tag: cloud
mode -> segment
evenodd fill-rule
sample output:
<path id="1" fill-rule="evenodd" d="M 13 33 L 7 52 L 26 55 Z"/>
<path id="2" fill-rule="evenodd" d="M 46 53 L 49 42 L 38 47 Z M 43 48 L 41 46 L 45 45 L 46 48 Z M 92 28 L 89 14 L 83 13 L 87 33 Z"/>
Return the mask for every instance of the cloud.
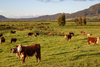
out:
<path id="1" fill-rule="evenodd" d="M 5 12 L 4 10 L 0 10 L 0 13 Z"/>
<path id="2" fill-rule="evenodd" d="M 14 16 L 12 15 L 7 18 L 35 18 L 43 15 L 37 15 L 31 14 L 33 15 L 29 15 L 25 14 L 27 15 L 20 15 Z"/>

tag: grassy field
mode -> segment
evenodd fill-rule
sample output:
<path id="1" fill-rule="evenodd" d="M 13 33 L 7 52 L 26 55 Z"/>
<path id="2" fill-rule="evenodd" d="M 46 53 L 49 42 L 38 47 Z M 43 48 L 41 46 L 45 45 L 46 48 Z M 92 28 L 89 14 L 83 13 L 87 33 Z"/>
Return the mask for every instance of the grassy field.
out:
<path id="1" fill-rule="evenodd" d="M 0 23 L 1 25 L 3 24 L 10 25 L 12 27 L 11 29 L 2 29 L 1 28 L 0 32 L 3 33 L 3 37 L 5 37 L 6 41 L 5 43 L 1 44 L 0 45 L 0 67 L 33 67 L 100 67 L 100 41 L 99 44 L 94 46 L 94 45 L 92 42 L 89 47 L 87 44 L 87 36 L 84 36 L 79 32 L 84 31 L 87 33 L 91 33 L 93 35 L 90 37 L 100 37 L 100 22 L 88 22 L 87 25 L 80 26 L 76 26 L 74 22 L 66 22 L 66 25 L 64 26 L 58 26 L 56 22 L 2 22 L 4 23 Z M 14 47 L 19 44 L 25 45 L 40 44 L 41 46 L 41 62 L 35 62 L 35 56 L 31 57 L 28 60 L 26 57 L 25 62 L 26 60 L 25 64 L 22 64 L 22 59 L 16 59 L 16 55 L 11 52 L 11 48 L 15 48 Z M 43 27 L 44 25 L 44 29 L 46 26 L 50 26 L 49 27 L 47 30 L 45 29 L 42 30 L 42 32 L 51 32 L 56 34 L 60 32 L 63 33 L 68 34 L 70 32 L 74 32 L 75 34 L 76 35 L 72 37 L 71 41 L 67 41 L 65 37 L 64 39 L 64 36 L 60 36 L 56 35 L 55 36 L 49 35 L 41 34 L 37 37 L 32 36 L 26 37 L 26 34 L 29 32 L 31 32 L 35 33 L 40 31 L 40 28 L 38 27 Z M 10 38 L 18 38 L 18 41 L 14 43 L 14 41 L 11 45 Z M 27 31 L 26 29 L 25 29 L 22 31 L 17 31 L 16 29 L 18 28 L 18 29 L 26 28 L 24 27 L 28 27 Z M 10 32 L 11 30 L 16 30 L 15 34 L 10 34 Z M 30 27 L 32 27 L 34 28 L 30 31 Z M 51 30 L 54 29 L 54 31 Z M 1 27 L 3 28 L 3 26 Z M 18 35 L 20 36 L 17 36 Z"/>

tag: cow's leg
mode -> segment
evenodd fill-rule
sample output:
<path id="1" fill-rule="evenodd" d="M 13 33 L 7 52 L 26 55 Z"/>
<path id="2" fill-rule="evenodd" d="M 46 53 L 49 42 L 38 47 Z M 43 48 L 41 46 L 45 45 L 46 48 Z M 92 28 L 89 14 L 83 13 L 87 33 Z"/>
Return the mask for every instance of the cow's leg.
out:
<path id="1" fill-rule="evenodd" d="M 90 42 L 88 42 L 88 46 L 90 46 Z"/>
<path id="2" fill-rule="evenodd" d="M 22 60 L 22 64 L 26 63 L 25 62 L 25 60 L 26 54 L 25 56 L 23 51 L 21 54 Z"/>

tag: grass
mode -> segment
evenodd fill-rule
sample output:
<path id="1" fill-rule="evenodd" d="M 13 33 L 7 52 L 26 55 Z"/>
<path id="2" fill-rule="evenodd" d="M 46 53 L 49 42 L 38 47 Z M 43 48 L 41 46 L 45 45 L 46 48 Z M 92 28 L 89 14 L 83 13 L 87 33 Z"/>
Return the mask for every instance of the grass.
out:
<path id="1" fill-rule="evenodd" d="M 76 36 L 72 37 L 71 41 L 65 41 L 67 40 L 63 37 L 65 36 L 59 36 L 45 35 L 41 34 L 37 37 L 36 38 L 33 36 L 26 37 L 26 34 L 29 32 L 33 32 L 34 33 L 39 31 L 41 30 L 35 27 L 37 27 L 40 25 L 33 25 L 33 30 L 31 31 L 28 29 L 29 30 L 20 31 L 16 31 L 16 34 L 10 34 L 10 30 L 17 30 L 15 29 L 11 29 L 5 30 L 5 29 L 1 31 L 0 32 L 3 32 L 4 36 L 6 40 L 6 42 L 2 44 L 0 44 L 0 67 L 31 67 L 35 66 L 33 67 L 99 67 L 100 65 L 100 43 L 99 41 L 99 45 L 90 44 L 90 46 L 87 45 L 87 36 L 81 36 L 83 35 L 79 32 L 82 31 L 86 31 L 84 32 L 93 34 L 92 37 L 99 37 L 100 35 L 100 22 L 91 22 L 93 23 L 88 22 L 86 26 L 76 26 L 74 22 L 67 22 L 65 26 L 59 26 L 54 22 L 43 22 L 42 23 L 50 23 L 47 25 L 48 24 L 41 24 L 41 23 L 41 22 L 39 22 L 36 24 L 40 24 L 42 25 L 39 26 L 44 26 L 44 27 L 48 26 L 50 27 L 49 30 L 43 30 L 43 32 L 50 32 L 57 33 L 59 32 L 67 34 L 70 32 L 74 32 Z M 30 45 L 35 44 L 38 43 L 41 45 L 41 62 L 39 63 L 37 62 L 36 64 L 35 60 L 35 56 L 31 57 L 28 60 L 26 57 L 25 62 L 26 60 L 25 64 L 22 64 L 22 59 L 16 59 L 16 58 L 15 54 L 11 53 L 11 51 L 10 49 L 15 47 L 15 46 L 19 44 L 26 45 Z M 12 45 L 10 42 L 10 38 L 18 38 L 18 40 L 15 44 L 13 41 Z M 10 22 L 9 24 L 19 24 L 21 23 L 15 22 Z M 24 28 L 24 26 L 14 26 L 12 27 L 20 28 Z M 24 22 L 28 24 L 33 24 L 37 22 L 28 22 Z M 8 24 L 9 23 L 5 22 L 4 24 Z M 50 30 L 53 29 L 54 29 L 54 31 Z M 22 24 L 24 24 L 23 22 Z M 18 35 L 20 36 L 17 36 Z"/>

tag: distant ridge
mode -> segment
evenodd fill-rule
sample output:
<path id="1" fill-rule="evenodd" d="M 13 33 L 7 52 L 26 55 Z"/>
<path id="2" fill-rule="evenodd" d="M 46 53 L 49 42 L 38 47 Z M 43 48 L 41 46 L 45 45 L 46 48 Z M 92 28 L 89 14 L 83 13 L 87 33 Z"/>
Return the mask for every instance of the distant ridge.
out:
<path id="1" fill-rule="evenodd" d="M 65 13 L 66 19 L 69 18 L 75 18 L 77 15 L 77 17 L 81 16 L 84 17 L 82 16 L 91 17 L 96 17 L 100 18 L 100 3 L 98 4 L 96 4 L 91 6 L 87 9 L 82 10 L 71 14 Z M 23 21 L 27 20 L 28 21 L 32 21 L 45 20 L 57 20 L 58 16 L 59 16 L 63 13 L 57 13 L 59 14 L 50 15 L 46 15 L 35 18 L 25 18 L 21 19 L 23 18 L 19 19 L 13 19 L 7 18 L 1 15 L 0 16 L 0 21 L 3 20 L 16 20 Z"/>

